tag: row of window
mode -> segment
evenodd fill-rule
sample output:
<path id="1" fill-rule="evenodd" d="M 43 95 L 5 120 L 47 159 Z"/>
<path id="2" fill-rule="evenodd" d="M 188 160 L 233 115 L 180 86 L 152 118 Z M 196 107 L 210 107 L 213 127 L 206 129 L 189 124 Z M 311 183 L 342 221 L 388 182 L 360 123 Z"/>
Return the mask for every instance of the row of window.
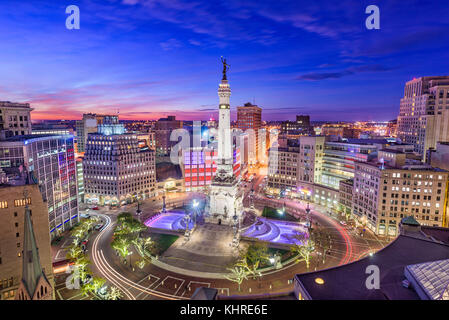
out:
<path id="1" fill-rule="evenodd" d="M 18 199 L 14 200 L 14 205 L 15 207 L 19 207 L 31 204 L 31 198 L 26 198 L 28 199 Z M 8 208 L 8 202 L 6 201 L 0 201 L 0 209 L 4 209 Z"/>

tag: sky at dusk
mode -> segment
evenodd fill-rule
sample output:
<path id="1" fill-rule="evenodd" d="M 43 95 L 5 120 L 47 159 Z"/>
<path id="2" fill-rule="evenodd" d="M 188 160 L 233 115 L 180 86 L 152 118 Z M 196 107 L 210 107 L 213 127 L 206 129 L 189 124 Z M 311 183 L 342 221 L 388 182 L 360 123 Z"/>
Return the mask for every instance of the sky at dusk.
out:
<path id="1" fill-rule="evenodd" d="M 310 114 L 312 120 L 390 120 L 396 118 L 405 82 L 417 76 L 449 75 L 449 2 L 417 0 L 355 1 L 290 1 L 136 0 L 67 0 L 18 1 L 2 0 L 0 6 L 0 100 L 29 102 L 34 109 L 32 119 L 78 119 L 86 112 L 115 113 L 119 110 L 121 119 L 156 119 L 174 113 L 178 118 L 188 120 L 216 117 L 218 100 L 217 90 L 221 75 L 220 55 L 226 57 L 230 67 L 228 78 L 232 89 L 231 108 L 251 101 L 262 107 L 264 120 L 294 119 L 296 114 Z M 365 8 L 372 3 L 380 7 L 380 30 L 367 30 L 365 26 Z M 80 7 L 80 30 L 66 30 L 66 7 L 72 4 Z"/>

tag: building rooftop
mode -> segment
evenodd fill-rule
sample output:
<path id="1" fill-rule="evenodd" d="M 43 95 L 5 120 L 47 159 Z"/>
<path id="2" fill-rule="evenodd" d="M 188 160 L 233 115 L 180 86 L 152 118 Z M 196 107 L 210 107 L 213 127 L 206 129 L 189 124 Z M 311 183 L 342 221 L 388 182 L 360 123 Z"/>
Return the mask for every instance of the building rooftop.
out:
<path id="1" fill-rule="evenodd" d="M 422 233 L 429 239 L 433 240 L 434 241 L 438 241 L 446 244 L 449 245 L 449 235 L 448 228 L 439 227 L 421 226 Z"/>
<path id="2" fill-rule="evenodd" d="M 36 139 L 51 137 L 55 137 L 72 136 L 73 138 L 73 135 L 69 135 L 53 134 L 32 134 L 28 135 L 24 135 L 14 136 L 7 138 L 4 140 L 2 141 L 11 142 L 21 142 Z"/>
<path id="3" fill-rule="evenodd" d="M 414 171 L 424 171 L 439 172 L 443 173 L 449 171 L 439 168 L 430 166 L 430 165 L 422 163 L 423 162 L 409 163 L 404 164 L 406 165 L 400 166 L 392 166 L 387 163 L 383 163 L 381 162 L 376 158 L 371 161 L 365 162 L 355 161 L 359 164 L 366 164 L 371 166 L 380 168 L 382 167 L 385 169 L 407 170 Z"/>
<path id="4" fill-rule="evenodd" d="M 431 300 L 449 300 L 449 259 L 443 260 L 433 261 L 417 264 L 406 266 L 405 275 L 409 281 L 418 287 L 417 291 L 422 299 Z"/>
<path id="5" fill-rule="evenodd" d="M 20 103 L 8 101 L 0 101 L 0 107 L 13 107 L 26 108 L 30 108 L 30 104 L 28 103 Z"/>
<path id="6" fill-rule="evenodd" d="M 346 138 L 346 139 L 348 143 L 357 144 L 387 144 L 391 142 L 387 140 L 389 139 L 369 139 L 351 138 Z"/>
<path id="7" fill-rule="evenodd" d="M 431 286 L 439 288 L 445 284 L 440 284 L 436 278 L 441 278 L 441 270 L 447 270 L 447 264 L 439 261 L 449 258 L 449 245 L 431 240 L 421 236 L 419 231 L 413 236 L 411 232 L 407 235 L 400 234 L 392 243 L 373 255 L 345 265 L 314 272 L 295 275 L 296 284 L 309 299 L 326 300 L 415 300 L 422 298 L 415 289 L 403 287 L 403 281 L 407 279 L 404 273 L 407 266 L 417 274 L 422 283 L 430 291 Z M 365 284 L 369 274 L 366 273 L 367 267 L 373 265 L 379 267 L 380 273 L 380 289 L 368 289 Z M 320 277 L 325 283 L 319 284 L 315 281 Z M 449 237 L 449 228 L 444 231 Z M 427 263 L 428 269 L 425 265 L 412 266 Z"/>
<path id="8" fill-rule="evenodd" d="M 405 153 L 399 150 L 384 148 L 378 151 L 393 153 L 396 154 L 403 154 Z"/>
<path id="9" fill-rule="evenodd" d="M 402 224 L 410 225 L 414 226 L 418 226 L 420 225 L 413 216 L 407 216 L 405 217 L 401 220 Z"/>

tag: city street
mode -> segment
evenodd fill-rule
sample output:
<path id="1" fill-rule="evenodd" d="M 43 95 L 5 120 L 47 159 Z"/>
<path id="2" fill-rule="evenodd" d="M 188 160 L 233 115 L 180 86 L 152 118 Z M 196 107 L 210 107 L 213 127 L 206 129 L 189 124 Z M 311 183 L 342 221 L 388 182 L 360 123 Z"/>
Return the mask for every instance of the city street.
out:
<path id="1" fill-rule="evenodd" d="M 192 295 L 196 287 L 204 286 L 218 288 L 222 295 L 257 294 L 281 292 L 287 292 L 293 290 L 292 279 L 295 274 L 344 264 L 361 258 L 383 247 L 387 243 L 368 233 L 362 237 L 355 232 L 340 224 L 338 220 L 329 216 L 323 208 L 317 208 L 311 204 L 311 215 L 312 225 L 326 231 L 332 237 L 332 246 L 323 264 L 321 256 L 317 253 L 313 255 L 309 271 L 305 268 L 305 263 L 291 264 L 280 270 L 274 270 L 267 273 L 260 279 L 250 279 L 243 282 L 241 293 L 237 289 L 237 284 L 227 280 L 202 278 L 194 277 L 166 270 L 151 264 L 141 270 L 128 264 L 124 265 L 110 245 L 112 236 L 113 228 L 117 214 L 124 211 L 135 212 L 137 204 L 131 204 L 119 209 L 111 210 L 103 208 L 99 210 L 90 210 L 90 215 L 99 215 L 106 225 L 103 230 L 92 234 L 87 251 L 92 262 L 91 268 L 95 275 L 105 278 L 109 284 L 118 287 L 123 293 L 123 298 L 132 300 L 143 299 L 187 299 Z M 306 203 L 283 199 L 279 200 L 255 196 L 256 209 L 260 203 L 281 208 L 284 204 L 288 208 L 295 208 L 305 216 Z M 146 218 L 158 212 L 162 206 L 162 200 L 152 201 L 148 200 L 139 206 L 143 212 L 142 216 Z M 166 201 L 167 207 L 180 205 L 200 195 L 188 194 L 178 199 L 170 198 Z M 258 186 L 264 177 L 258 176 L 253 183 Z M 131 257 L 131 261 L 136 261 L 140 257 L 134 253 Z M 246 192 L 250 192 L 252 186 L 246 187 Z M 74 292 L 73 298 L 79 295 Z"/>

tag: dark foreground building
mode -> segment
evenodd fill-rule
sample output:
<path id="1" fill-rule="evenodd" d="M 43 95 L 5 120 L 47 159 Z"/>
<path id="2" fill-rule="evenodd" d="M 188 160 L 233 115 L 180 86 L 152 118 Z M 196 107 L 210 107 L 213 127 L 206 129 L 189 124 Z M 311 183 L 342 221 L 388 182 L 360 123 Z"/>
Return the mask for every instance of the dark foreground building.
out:
<path id="1" fill-rule="evenodd" d="M 412 217 L 406 217 L 401 222 L 401 234 L 389 245 L 372 255 L 352 263 L 341 266 L 319 271 L 296 275 L 294 279 L 295 285 L 294 289 L 296 298 L 300 300 L 425 300 L 449 300 L 449 229 L 436 227 L 421 227 Z M 380 289 L 368 289 L 366 285 L 367 278 L 373 273 L 368 271 L 370 266 L 377 266 L 379 269 Z"/>

